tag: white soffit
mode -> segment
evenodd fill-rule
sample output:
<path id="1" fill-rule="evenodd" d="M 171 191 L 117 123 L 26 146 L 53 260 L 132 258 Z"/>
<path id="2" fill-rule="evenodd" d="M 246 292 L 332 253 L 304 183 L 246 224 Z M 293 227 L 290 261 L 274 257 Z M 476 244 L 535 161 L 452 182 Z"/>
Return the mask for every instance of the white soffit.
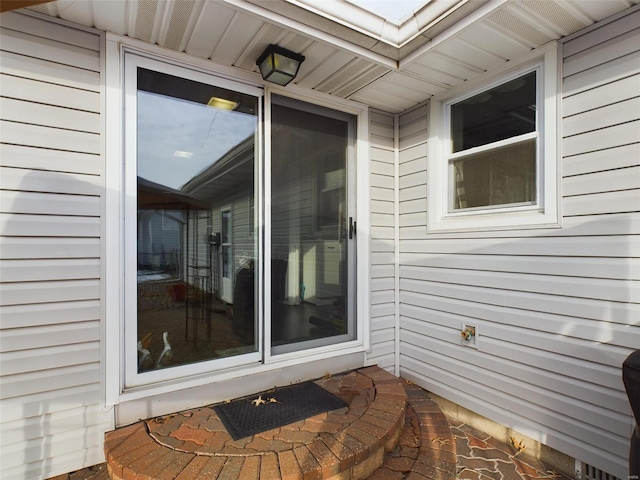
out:
<path id="1" fill-rule="evenodd" d="M 58 0 L 28 8 L 34 11 L 82 25 L 116 33 L 200 58 L 253 73 L 259 82 L 255 60 L 270 42 L 306 55 L 295 84 L 343 98 L 350 98 L 391 113 L 401 113 L 427 100 L 431 96 L 521 56 L 551 40 L 559 39 L 638 4 L 639 0 L 431 0 L 410 14 L 404 21 L 393 23 L 346 0 Z"/>

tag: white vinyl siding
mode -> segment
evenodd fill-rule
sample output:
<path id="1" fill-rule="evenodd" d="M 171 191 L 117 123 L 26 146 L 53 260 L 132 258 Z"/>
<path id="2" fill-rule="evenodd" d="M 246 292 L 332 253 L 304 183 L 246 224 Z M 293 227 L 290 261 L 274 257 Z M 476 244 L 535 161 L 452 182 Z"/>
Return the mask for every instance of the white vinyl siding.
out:
<path id="1" fill-rule="evenodd" d="M 640 343 L 640 238 L 640 103 L 639 99 L 640 71 L 640 11 L 573 37 L 563 47 L 561 193 L 562 229 L 461 233 L 426 234 L 426 148 L 414 137 L 427 138 L 427 108 L 418 108 L 400 117 L 400 374 L 433 392 L 615 476 L 626 479 L 632 418 L 621 378 L 621 363 Z M 478 325 L 478 349 L 461 346 L 460 332 L 463 321 Z"/>
<path id="2" fill-rule="evenodd" d="M 370 311 L 371 323 L 371 350 L 367 357 L 367 364 L 375 364 L 392 372 L 395 365 L 395 247 L 395 207 L 394 184 L 395 180 L 394 127 L 395 117 L 381 112 L 370 112 L 370 175 L 371 235 L 370 246 L 371 276 L 370 291 L 371 307 Z"/>
<path id="3" fill-rule="evenodd" d="M 0 46 L 0 284 L 2 291 L 0 306 L 1 413 L 0 460 L 0 477 L 4 479 L 40 479 L 71 471 L 103 461 L 103 432 L 113 428 L 113 413 L 102 411 L 100 403 L 101 267 L 100 263 L 101 173 L 101 110 L 100 37 L 92 33 L 73 29 L 18 13 L 3 13 L 1 19 Z"/>

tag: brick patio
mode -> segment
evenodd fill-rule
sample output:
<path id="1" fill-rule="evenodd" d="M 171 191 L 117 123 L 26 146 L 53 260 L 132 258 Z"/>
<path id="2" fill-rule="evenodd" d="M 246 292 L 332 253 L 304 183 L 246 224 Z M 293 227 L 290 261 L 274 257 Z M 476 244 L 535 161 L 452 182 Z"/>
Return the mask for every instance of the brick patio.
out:
<path id="1" fill-rule="evenodd" d="M 350 407 L 319 415 L 273 430 L 235 441 L 228 434 L 212 407 L 203 407 L 141 422 L 107 433 L 105 445 L 107 464 L 58 477 L 54 480 L 172 480 L 225 479 L 308 480 L 312 479 L 359 480 L 452 480 L 456 478 L 468 480 L 522 480 L 563 477 L 559 473 L 549 470 L 535 458 L 463 424 L 458 424 L 447 418 L 424 390 L 376 367 L 368 367 L 357 371 L 316 381 L 324 388 L 341 397 Z"/>

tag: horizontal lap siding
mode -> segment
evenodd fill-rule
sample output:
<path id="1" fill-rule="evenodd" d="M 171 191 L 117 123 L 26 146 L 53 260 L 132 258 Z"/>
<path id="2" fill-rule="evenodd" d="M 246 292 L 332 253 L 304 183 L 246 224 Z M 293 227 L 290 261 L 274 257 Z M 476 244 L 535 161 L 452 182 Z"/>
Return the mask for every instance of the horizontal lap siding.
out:
<path id="1" fill-rule="evenodd" d="M 370 117 L 370 135 L 371 212 L 371 238 L 370 243 L 371 281 L 370 292 L 371 306 L 370 313 L 371 349 L 366 361 L 392 371 L 395 365 L 395 240 L 395 197 L 394 193 L 395 177 L 394 130 L 395 116 L 373 111 Z"/>
<path id="2" fill-rule="evenodd" d="M 100 244 L 101 199 L 103 184 L 101 173 L 101 110 L 100 37 L 94 34 L 65 27 L 17 13 L 4 13 L 1 20 L 0 41 L 0 256 L 1 317 L 0 359 L 2 363 L 0 476 L 4 479 L 45 478 L 103 461 L 102 445 L 104 432 L 112 427 L 112 415 L 100 409 L 100 310 L 101 287 Z"/>
<path id="3" fill-rule="evenodd" d="M 400 117 L 399 160 L 399 216 L 400 246 L 405 238 L 407 229 L 415 228 L 420 238 L 424 238 L 424 234 L 426 230 L 426 205 L 427 189 L 426 184 L 427 146 L 426 135 L 428 118 L 426 105 Z"/>
<path id="4" fill-rule="evenodd" d="M 489 232 L 426 234 L 426 148 L 418 139 L 428 139 L 426 109 L 418 109 L 400 117 L 400 352 L 401 374 L 438 394 L 620 478 L 626 478 L 628 443 L 632 421 L 628 402 L 621 379 L 621 364 L 629 353 L 640 346 L 640 144 L 640 11 L 570 40 L 564 46 L 562 109 L 562 230 L 521 230 Z M 460 346 L 460 332 L 463 321 L 478 325 L 478 349 Z M 416 135 L 419 121 L 423 132 Z"/>

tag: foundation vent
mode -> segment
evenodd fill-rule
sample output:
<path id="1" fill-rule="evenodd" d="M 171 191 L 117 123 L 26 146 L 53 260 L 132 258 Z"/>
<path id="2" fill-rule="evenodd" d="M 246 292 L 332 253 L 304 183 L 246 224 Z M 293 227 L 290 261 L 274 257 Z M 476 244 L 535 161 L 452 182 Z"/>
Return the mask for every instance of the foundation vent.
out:
<path id="1" fill-rule="evenodd" d="M 576 460 L 576 480 L 622 480 L 613 475 L 603 471 L 586 463 Z"/>

